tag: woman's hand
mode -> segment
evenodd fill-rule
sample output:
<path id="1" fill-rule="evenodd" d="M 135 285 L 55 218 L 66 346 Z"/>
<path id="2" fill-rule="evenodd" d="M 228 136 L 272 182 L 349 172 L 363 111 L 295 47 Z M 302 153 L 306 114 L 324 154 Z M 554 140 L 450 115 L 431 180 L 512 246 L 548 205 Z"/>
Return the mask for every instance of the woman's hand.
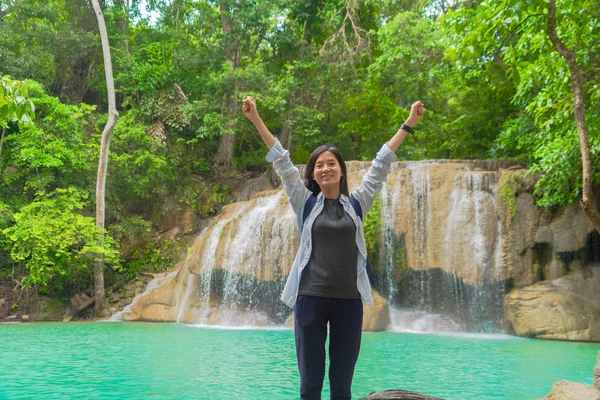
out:
<path id="1" fill-rule="evenodd" d="M 258 114 L 255 101 L 252 97 L 248 96 L 243 101 L 242 110 L 248 118 L 255 126 L 261 137 L 270 150 L 276 143 L 276 139 L 267 128 Z"/>
<path id="2" fill-rule="evenodd" d="M 400 128 L 397 132 L 387 144 L 390 149 L 394 152 L 399 148 L 403 141 L 412 129 L 420 120 L 423 116 L 425 112 L 425 108 L 422 102 L 416 101 L 411 105 L 411 109 L 410 114 L 404 125 L 406 125 L 410 128 Z"/>
<path id="3" fill-rule="evenodd" d="M 257 111 L 256 104 L 255 100 L 251 97 L 247 95 L 247 98 L 243 100 L 243 104 L 242 109 L 244 113 L 248 118 L 251 122 L 256 123 L 260 118 Z"/>
<path id="4" fill-rule="evenodd" d="M 420 101 L 416 101 L 411 105 L 411 109 L 410 114 L 408 118 L 405 123 L 407 125 L 411 127 L 414 127 L 420 120 L 424 114 L 425 112 L 425 108 L 422 102 Z"/>

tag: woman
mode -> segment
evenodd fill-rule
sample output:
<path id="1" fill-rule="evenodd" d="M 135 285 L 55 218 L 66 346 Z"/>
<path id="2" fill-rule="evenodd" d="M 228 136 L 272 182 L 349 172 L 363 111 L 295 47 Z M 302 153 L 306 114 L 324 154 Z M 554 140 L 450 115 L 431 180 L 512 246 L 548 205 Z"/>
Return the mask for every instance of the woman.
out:
<path id="1" fill-rule="evenodd" d="M 328 323 L 330 333 L 329 356 L 330 360 L 329 377 L 332 399 L 351 399 L 351 384 L 360 348 L 363 313 L 362 298 L 369 307 L 373 304 L 370 284 L 366 269 L 366 250 L 361 215 L 366 215 L 372 206 L 376 195 L 381 191 L 392 162 L 397 159 L 395 152 L 416 123 L 421 119 L 426 109 L 419 100 L 412 105 L 409 117 L 390 141 L 383 145 L 358 189 L 350 195 L 348 191 L 346 165 L 339 150 L 335 146 L 323 145 L 314 150 L 308 162 L 303 183 L 298 169 L 291 163 L 289 153 L 269 131 L 258 114 L 255 101 L 249 96 L 243 101 L 242 112 L 253 122 L 269 150 L 266 158 L 281 179 L 292 207 L 297 217 L 301 237 L 300 246 L 281 298 L 283 302 L 294 309 L 294 327 L 297 358 L 300 377 L 300 399 L 321 399 L 325 368 L 325 346 Z"/>

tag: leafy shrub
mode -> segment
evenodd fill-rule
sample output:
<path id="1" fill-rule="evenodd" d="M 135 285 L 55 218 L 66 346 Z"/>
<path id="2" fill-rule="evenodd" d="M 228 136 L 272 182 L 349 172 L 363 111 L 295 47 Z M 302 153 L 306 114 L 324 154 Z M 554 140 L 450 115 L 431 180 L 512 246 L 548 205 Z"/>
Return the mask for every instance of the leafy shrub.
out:
<path id="1" fill-rule="evenodd" d="M 117 269 L 120 263 L 118 251 L 112 238 L 96 225 L 94 218 L 84 216 L 80 213 L 85 205 L 86 192 L 73 187 L 67 189 L 57 189 L 52 195 L 41 191 L 33 202 L 23 207 L 18 213 L 14 214 L 14 225 L 0 230 L 0 243 L 10 254 L 13 261 L 24 264 L 29 273 L 22 281 L 23 287 L 37 286 L 42 293 L 60 292 L 65 286 L 73 284 L 84 275 L 89 277 L 95 261 L 102 258 L 105 264 Z"/>

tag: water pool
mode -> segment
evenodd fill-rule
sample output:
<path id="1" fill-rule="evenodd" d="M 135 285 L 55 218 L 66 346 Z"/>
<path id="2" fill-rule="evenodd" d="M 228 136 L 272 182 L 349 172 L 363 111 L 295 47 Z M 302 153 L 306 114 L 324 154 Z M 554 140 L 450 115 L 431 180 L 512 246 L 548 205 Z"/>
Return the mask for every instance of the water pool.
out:
<path id="1" fill-rule="evenodd" d="M 298 375 L 296 367 L 293 332 L 288 330 L 218 329 L 177 324 L 123 323 L 43 323 L 37 324 L 0 325 L 0 341 L 2 348 L 0 363 L 0 399 L 60 398 L 105 399 L 175 398 L 181 399 L 297 399 Z M 600 344 L 532 340 L 500 335 L 483 335 L 477 334 L 443 335 L 382 332 L 363 334 L 362 348 L 353 385 L 353 398 L 365 397 L 369 392 L 394 388 L 418 391 L 448 399 L 537 399 L 547 394 L 555 382 L 564 379 L 593 385 L 593 371 Z M 329 398 L 328 385 L 326 381 L 322 398 Z"/>

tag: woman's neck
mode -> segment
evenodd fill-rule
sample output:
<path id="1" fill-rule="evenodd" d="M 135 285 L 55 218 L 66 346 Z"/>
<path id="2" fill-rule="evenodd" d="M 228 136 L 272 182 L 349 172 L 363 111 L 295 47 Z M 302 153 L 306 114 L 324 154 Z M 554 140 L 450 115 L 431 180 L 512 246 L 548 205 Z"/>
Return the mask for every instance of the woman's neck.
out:
<path id="1" fill-rule="evenodd" d="M 326 188 L 328 187 L 322 187 L 321 190 L 326 199 L 339 199 L 340 195 L 340 192 L 339 187 L 332 187 Z"/>

